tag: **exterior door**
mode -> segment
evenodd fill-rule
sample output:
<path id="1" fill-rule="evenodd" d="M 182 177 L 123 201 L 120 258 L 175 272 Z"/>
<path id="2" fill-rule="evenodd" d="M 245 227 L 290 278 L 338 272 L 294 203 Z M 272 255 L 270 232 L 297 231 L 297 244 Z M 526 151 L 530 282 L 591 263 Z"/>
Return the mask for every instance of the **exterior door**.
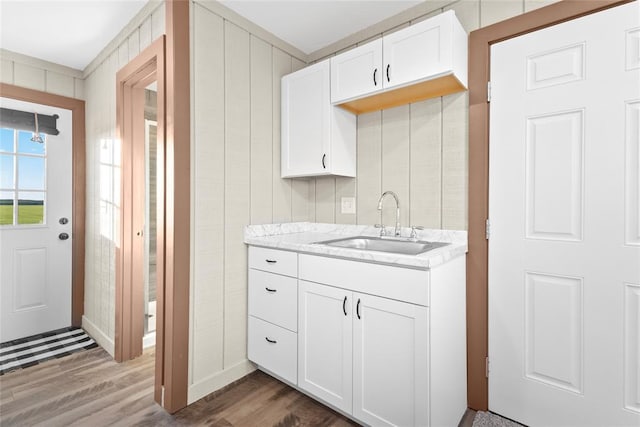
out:
<path id="1" fill-rule="evenodd" d="M 354 343 L 353 394 L 354 416 L 368 424 L 379 426 L 429 426 L 428 365 L 428 344 L 429 340 L 428 319 L 428 308 L 369 295 L 355 294 Z"/>
<path id="2" fill-rule="evenodd" d="M 352 339 L 353 333 L 351 292 L 336 288 L 299 280 L 298 371 L 298 386 L 337 408 L 351 414 L 352 408 Z"/>
<path id="3" fill-rule="evenodd" d="M 0 106 L 6 108 L 49 115 L 58 114 L 57 126 L 60 135 L 41 135 L 45 143 L 31 142 L 32 132 L 5 128 L 0 129 L 0 311 L 0 343 L 57 329 L 71 325 L 72 267 L 72 111 L 0 97 Z"/>
<path id="4" fill-rule="evenodd" d="M 640 426 L 640 260 L 638 150 L 640 115 L 640 17 L 638 1 L 584 17 L 497 44 L 491 50 L 490 152 L 489 211 L 490 221 L 489 264 L 489 409 L 526 425 L 619 426 Z"/>

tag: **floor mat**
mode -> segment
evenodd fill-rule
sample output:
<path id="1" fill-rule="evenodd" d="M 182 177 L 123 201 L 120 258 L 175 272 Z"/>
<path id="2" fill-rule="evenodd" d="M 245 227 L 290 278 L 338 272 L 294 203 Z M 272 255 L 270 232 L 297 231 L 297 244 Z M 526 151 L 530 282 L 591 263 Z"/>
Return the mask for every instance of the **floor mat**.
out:
<path id="1" fill-rule="evenodd" d="M 33 366 L 47 360 L 63 357 L 76 352 L 97 347 L 97 343 L 80 328 L 68 327 L 45 333 L 3 343 L 0 344 L 0 376 L 8 372 Z"/>
<path id="2" fill-rule="evenodd" d="M 493 413 L 480 411 L 476 413 L 473 423 L 473 427 L 522 427 L 522 425 Z"/>

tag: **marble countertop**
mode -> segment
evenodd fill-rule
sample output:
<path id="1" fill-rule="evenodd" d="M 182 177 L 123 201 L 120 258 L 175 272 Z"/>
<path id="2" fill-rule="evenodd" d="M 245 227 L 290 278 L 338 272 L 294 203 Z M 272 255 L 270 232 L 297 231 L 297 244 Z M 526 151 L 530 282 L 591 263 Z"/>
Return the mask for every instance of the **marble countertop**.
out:
<path id="1" fill-rule="evenodd" d="M 316 243 L 324 241 L 354 236 L 379 236 L 379 229 L 369 226 L 300 222 L 294 223 L 251 225 L 245 227 L 244 236 L 244 242 L 250 245 L 346 259 L 423 269 L 429 269 L 442 264 L 453 258 L 464 255 L 468 251 L 466 231 L 439 230 L 433 229 L 418 230 L 418 240 L 424 241 L 449 243 L 448 245 L 417 255 L 408 255 L 328 246 Z M 407 237 L 410 233 L 410 228 L 402 228 L 401 236 Z"/>

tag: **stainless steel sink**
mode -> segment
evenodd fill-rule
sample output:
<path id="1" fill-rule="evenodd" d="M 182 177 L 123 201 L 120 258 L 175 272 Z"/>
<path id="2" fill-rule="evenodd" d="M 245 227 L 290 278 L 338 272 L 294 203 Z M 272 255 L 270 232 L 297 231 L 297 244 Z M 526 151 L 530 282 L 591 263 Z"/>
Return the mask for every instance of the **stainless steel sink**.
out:
<path id="1" fill-rule="evenodd" d="M 337 247 L 373 251 L 395 253 L 409 255 L 417 255 L 449 244 L 447 243 L 409 240 L 363 236 L 352 237 L 316 242 L 316 244 L 320 244 Z"/>

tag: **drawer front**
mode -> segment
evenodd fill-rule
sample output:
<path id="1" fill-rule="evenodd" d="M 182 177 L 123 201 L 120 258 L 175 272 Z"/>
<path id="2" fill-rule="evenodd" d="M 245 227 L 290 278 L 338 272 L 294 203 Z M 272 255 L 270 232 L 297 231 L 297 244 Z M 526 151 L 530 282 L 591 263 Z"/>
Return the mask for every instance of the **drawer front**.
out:
<path id="1" fill-rule="evenodd" d="M 259 247 L 249 246 L 249 267 L 255 269 L 295 277 L 297 277 L 297 253 Z"/>
<path id="2" fill-rule="evenodd" d="M 277 326 L 251 316 L 249 316 L 248 323 L 248 359 L 294 385 L 297 383 L 297 334 Z"/>
<path id="3" fill-rule="evenodd" d="M 285 328 L 295 332 L 297 329 L 297 279 L 291 277 L 250 269 L 249 272 L 249 282 L 248 305 L 249 315 L 253 316 Z"/>
<path id="4" fill-rule="evenodd" d="M 315 282 L 350 290 L 425 306 L 429 305 L 430 270 L 421 270 L 391 266 L 304 254 L 299 254 L 299 280 Z"/>

